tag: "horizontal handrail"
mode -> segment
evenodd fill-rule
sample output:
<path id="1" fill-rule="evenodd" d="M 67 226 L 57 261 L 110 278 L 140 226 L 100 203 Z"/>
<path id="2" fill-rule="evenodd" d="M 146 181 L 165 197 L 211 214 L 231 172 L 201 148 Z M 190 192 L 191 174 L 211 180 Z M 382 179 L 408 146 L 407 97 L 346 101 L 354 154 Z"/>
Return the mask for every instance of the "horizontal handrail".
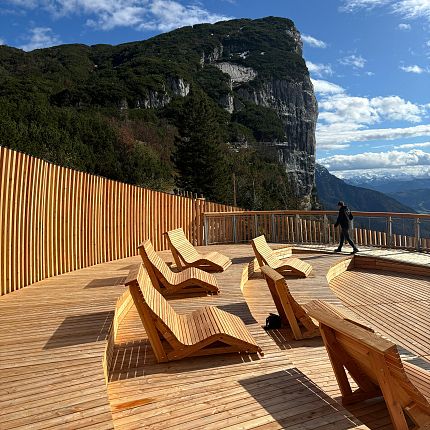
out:
<path id="1" fill-rule="evenodd" d="M 230 216 L 241 215 L 269 215 L 273 214 L 286 215 L 302 215 L 306 216 L 321 215 L 337 215 L 339 211 L 331 210 L 314 210 L 310 211 L 300 210 L 276 210 L 272 211 L 232 211 L 227 213 L 225 212 L 204 212 L 202 215 L 214 217 L 218 216 L 223 217 L 226 215 Z M 353 211 L 354 217 L 384 217 L 401 218 L 424 219 L 430 220 L 430 214 L 406 213 L 384 212 L 373 212 Z"/>
<path id="2" fill-rule="evenodd" d="M 295 210 L 249 211 L 235 211 L 225 213 L 215 212 L 203 212 L 204 233 L 204 244 L 227 243 L 240 243 L 247 242 L 254 237 L 264 234 L 268 241 L 274 242 L 304 244 L 335 244 L 339 239 L 339 229 L 335 227 L 334 221 L 339 211 L 317 210 L 313 211 Z M 414 250 L 430 252 L 430 214 L 354 211 L 354 220 L 351 224 L 351 234 L 358 245 Z"/>

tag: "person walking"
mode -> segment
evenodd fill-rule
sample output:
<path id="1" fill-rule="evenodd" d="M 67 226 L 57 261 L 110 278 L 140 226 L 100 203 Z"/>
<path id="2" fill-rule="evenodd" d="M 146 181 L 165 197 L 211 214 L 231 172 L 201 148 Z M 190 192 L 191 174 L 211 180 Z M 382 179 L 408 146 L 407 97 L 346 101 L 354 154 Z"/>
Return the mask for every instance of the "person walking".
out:
<path id="1" fill-rule="evenodd" d="M 353 241 L 349 236 L 350 222 L 354 218 L 349 208 L 345 205 L 343 201 L 339 201 L 338 204 L 339 208 L 339 212 L 337 220 L 335 224 L 336 228 L 339 224 L 341 229 L 340 236 L 340 242 L 338 247 L 334 252 L 341 252 L 343 244 L 345 240 L 350 244 L 353 249 L 353 254 L 359 251 L 355 245 Z"/>

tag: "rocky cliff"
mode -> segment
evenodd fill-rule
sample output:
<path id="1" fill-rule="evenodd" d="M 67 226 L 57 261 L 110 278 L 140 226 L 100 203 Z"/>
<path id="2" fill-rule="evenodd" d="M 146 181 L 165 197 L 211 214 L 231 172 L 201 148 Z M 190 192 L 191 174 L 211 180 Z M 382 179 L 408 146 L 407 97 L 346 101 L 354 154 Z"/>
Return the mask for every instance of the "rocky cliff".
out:
<path id="1" fill-rule="evenodd" d="M 275 111 L 283 126 L 284 137 L 279 136 L 268 143 L 269 145 L 275 143 L 279 154 L 279 159 L 291 177 L 296 193 L 302 199 L 302 208 L 309 208 L 311 204 L 311 195 L 314 184 L 315 158 L 315 130 L 318 113 L 317 103 L 307 69 L 303 66 L 299 72 L 296 65 L 303 61 L 301 36 L 290 20 L 282 20 L 275 18 L 266 18 L 267 21 L 275 20 L 278 37 L 286 42 L 282 46 L 283 52 L 279 52 L 279 42 L 275 45 L 277 53 L 273 53 L 274 47 L 266 44 L 256 45 L 254 41 L 241 38 L 241 43 L 232 43 L 230 33 L 211 53 L 202 55 L 202 61 L 215 66 L 229 78 L 228 82 L 229 92 L 218 98 L 218 102 L 231 114 L 242 109 L 247 102 Z M 262 60 L 269 56 L 275 64 L 271 70 L 264 61 L 262 67 L 255 58 L 258 54 Z M 275 54 L 287 56 L 290 60 L 285 62 L 275 58 Z M 274 66 L 282 61 L 284 69 Z M 247 59 L 253 55 L 252 60 Z"/>
<path id="2" fill-rule="evenodd" d="M 225 139 L 232 144 L 252 145 L 261 142 L 264 151 L 270 152 L 275 148 L 278 160 L 288 174 L 295 193 L 305 208 L 310 206 L 315 170 L 315 128 L 317 117 L 317 105 L 309 75 L 302 54 L 302 45 L 299 33 L 291 20 L 273 17 L 254 20 L 242 19 L 182 28 L 147 40 L 114 46 L 106 45 L 65 45 L 26 53 L 17 49 L 0 46 L 0 75 L 5 83 L 0 90 L 0 96 L 10 100 L 35 99 L 39 104 L 43 99 L 56 108 L 110 112 L 115 110 L 137 118 L 173 118 L 179 100 L 185 98 L 193 87 L 197 87 L 216 102 Z M 136 113 L 148 110 L 148 115 Z"/>

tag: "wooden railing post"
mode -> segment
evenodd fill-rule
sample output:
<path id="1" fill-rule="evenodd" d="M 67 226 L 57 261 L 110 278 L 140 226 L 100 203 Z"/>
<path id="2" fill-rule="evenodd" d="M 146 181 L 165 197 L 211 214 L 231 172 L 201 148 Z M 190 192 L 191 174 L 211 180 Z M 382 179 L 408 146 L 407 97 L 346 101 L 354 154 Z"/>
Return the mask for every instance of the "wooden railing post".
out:
<path id="1" fill-rule="evenodd" d="M 233 215 L 233 242 L 236 243 L 237 243 L 237 232 L 236 219 L 236 215 Z"/>
<path id="2" fill-rule="evenodd" d="M 326 214 L 324 214 L 323 219 L 323 238 L 324 244 L 330 243 L 329 242 L 330 238 L 330 232 L 329 227 L 328 218 Z"/>
<path id="3" fill-rule="evenodd" d="M 392 232 L 392 217 L 390 216 L 388 217 L 387 218 L 387 244 L 388 248 L 392 248 L 393 237 Z"/>
<path id="4" fill-rule="evenodd" d="M 275 231 L 276 233 L 275 226 L 275 216 L 273 213 L 271 216 L 271 236 L 272 242 L 276 242 Z"/>
<path id="5" fill-rule="evenodd" d="M 300 223 L 300 215 L 296 214 L 295 219 L 295 241 L 297 244 L 300 243 L 300 233 L 299 235 L 300 227 L 299 229 Z"/>
<path id="6" fill-rule="evenodd" d="M 420 223 L 420 219 L 418 218 L 416 218 L 415 223 L 415 231 L 416 247 L 417 251 L 421 251 L 421 238 Z"/>
<path id="7" fill-rule="evenodd" d="M 209 218 L 208 216 L 204 216 L 204 242 L 206 246 L 208 245 L 208 241 L 209 227 L 208 222 L 209 222 L 208 218 Z"/>

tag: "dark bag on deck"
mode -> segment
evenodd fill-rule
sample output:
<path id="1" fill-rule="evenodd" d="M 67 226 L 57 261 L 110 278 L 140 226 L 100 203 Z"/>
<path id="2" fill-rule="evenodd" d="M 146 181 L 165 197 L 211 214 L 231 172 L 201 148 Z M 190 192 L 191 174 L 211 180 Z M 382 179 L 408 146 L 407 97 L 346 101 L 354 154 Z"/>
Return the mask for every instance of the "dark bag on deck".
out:
<path id="1" fill-rule="evenodd" d="M 276 314 L 270 313 L 268 317 L 266 319 L 266 324 L 264 328 L 265 328 L 266 330 L 277 329 L 281 328 L 282 322 L 281 318 L 280 316 Z"/>

